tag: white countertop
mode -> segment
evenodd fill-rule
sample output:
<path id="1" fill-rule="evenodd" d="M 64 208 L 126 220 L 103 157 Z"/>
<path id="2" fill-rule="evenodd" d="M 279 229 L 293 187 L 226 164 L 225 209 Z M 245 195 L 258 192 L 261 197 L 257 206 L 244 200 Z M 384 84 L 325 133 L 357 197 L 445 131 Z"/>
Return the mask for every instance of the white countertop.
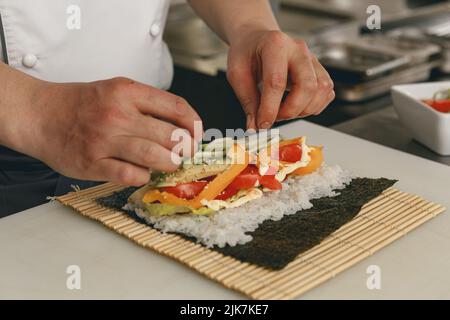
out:
<path id="1" fill-rule="evenodd" d="M 0 220 L 0 298 L 60 298 L 64 299 L 99 298 L 213 299 L 239 299 L 243 296 L 225 288 L 172 260 L 140 247 L 129 240 L 107 229 L 99 223 L 90 220 L 61 205 L 53 203 L 39 206 Z M 450 298 L 450 214 L 446 212 L 431 220 L 409 234 L 301 297 L 306 299 L 347 298 L 375 299 L 408 298 Z M 450 208 L 450 167 L 426 160 L 305 122 L 299 121 L 283 127 L 281 131 L 285 136 L 307 135 L 312 143 L 325 145 L 326 161 L 331 164 L 338 164 L 362 176 L 395 178 L 401 180 L 396 186 L 403 191 L 414 193 Z M 81 269 L 81 290 L 67 290 L 66 285 L 66 268 L 70 265 L 78 265 Z M 368 290 L 366 286 L 366 268 L 370 265 L 378 265 L 381 269 L 381 290 Z"/>

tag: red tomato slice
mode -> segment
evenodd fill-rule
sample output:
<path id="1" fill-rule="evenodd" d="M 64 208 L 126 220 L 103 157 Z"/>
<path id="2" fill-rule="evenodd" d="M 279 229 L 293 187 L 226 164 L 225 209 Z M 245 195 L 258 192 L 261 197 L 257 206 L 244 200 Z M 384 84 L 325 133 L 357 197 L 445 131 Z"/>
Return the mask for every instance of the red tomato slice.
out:
<path id="1" fill-rule="evenodd" d="M 262 186 L 269 189 L 274 190 L 281 190 L 282 188 L 282 184 L 276 179 L 274 175 L 264 175 L 266 176 L 262 176 L 259 181 Z"/>
<path id="2" fill-rule="evenodd" d="M 220 194 L 214 199 L 221 200 L 226 200 L 230 198 L 236 194 L 238 193 L 238 189 L 231 188 L 229 185 L 227 188 L 223 190 L 221 194 Z"/>
<path id="3" fill-rule="evenodd" d="M 230 188 L 240 190 L 253 188 L 256 184 L 260 177 L 257 167 L 253 165 L 249 165 L 244 171 L 233 180 L 229 186 Z"/>
<path id="4" fill-rule="evenodd" d="M 173 187 L 162 187 L 161 190 L 172 194 L 180 198 L 187 199 L 189 200 L 195 198 L 205 187 L 209 182 L 207 181 L 194 181 L 192 182 L 179 184 Z"/>
<path id="5" fill-rule="evenodd" d="M 434 100 L 431 106 L 436 110 L 440 112 L 447 113 L 449 113 L 450 111 L 450 100 L 436 100 L 435 102 Z"/>
<path id="6" fill-rule="evenodd" d="M 290 145 L 284 146 L 279 149 L 279 160 L 282 161 L 289 162 L 293 163 L 301 160 L 302 154 L 302 149 L 300 145 L 296 144 L 292 144 Z"/>
<path id="7" fill-rule="evenodd" d="M 449 113 L 450 111 L 450 100 L 423 100 L 423 102 L 431 107 L 437 111 L 445 113 Z"/>
<path id="8" fill-rule="evenodd" d="M 259 174 L 258 169 L 255 165 L 249 165 L 240 175 L 236 177 L 233 181 L 228 187 L 232 190 L 243 190 L 253 188 L 256 184 L 258 180 L 261 185 L 267 188 L 273 190 L 278 190 L 282 188 L 281 183 L 275 179 L 275 174 L 276 172 L 262 176 Z"/>

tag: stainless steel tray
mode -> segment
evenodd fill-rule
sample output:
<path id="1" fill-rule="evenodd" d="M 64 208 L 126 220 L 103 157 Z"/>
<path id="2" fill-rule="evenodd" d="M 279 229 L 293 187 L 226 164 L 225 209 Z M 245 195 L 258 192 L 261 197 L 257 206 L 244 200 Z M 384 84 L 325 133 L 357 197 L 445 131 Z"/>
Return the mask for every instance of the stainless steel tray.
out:
<path id="1" fill-rule="evenodd" d="M 439 64 L 439 61 L 430 62 L 411 66 L 388 76 L 359 84 L 354 85 L 336 82 L 335 85 L 336 96 L 343 101 L 356 102 L 371 99 L 389 92 L 391 87 L 398 84 L 424 81 L 429 79 L 431 71 L 434 68 Z"/>
<path id="2" fill-rule="evenodd" d="M 396 19 L 388 18 L 384 20 L 382 33 L 390 37 L 397 37 L 409 40 L 418 40 L 427 43 L 437 45 L 441 48 L 441 63 L 438 67 L 443 73 L 450 73 L 450 6 L 448 2 L 431 6 Z M 363 31 L 370 32 L 368 29 Z"/>
<path id="3" fill-rule="evenodd" d="M 446 73 L 450 73 L 450 34 L 445 34 L 440 32 L 436 32 L 435 33 L 436 29 L 422 28 L 407 27 L 403 28 L 399 28 L 389 31 L 387 34 L 388 37 L 394 37 L 412 40 L 422 41 L 422 42 L 439 46 L 441 50 L 440 55 L 441 62 L 438 67 L 442 72 Z"/>
<path id="4" fill-rule="evenodd" d="M 388 75 L 403 67 L 407 66 L 411 61 L 408 56 L 380 50 L 375 50 L 353 42 L 338 42 L 334 43 L 328 43 L 320 45 L 312 49 L 327 70 L 335 81 L 353 84 L 357 84 Z"/>
<path id="5" fill-rule="evenodd" d="M 440 11 L 448 5 L 447 0 L 366 0 L 323 0 L 319 1 L 315 0 L 282 0 L 282 5 L 294 8 L 314 10 L 322 13 L 356 18 L 361 22 L 365 22 L 367 18 L 367 8 L 371 5 L 376 5 L 380 7 L 384 22 L 401 19 L 408 17 L 421 15 L 429 12 Z"/>
<path id="6" fill-rule="evenodd" d="M 356 38 L 359 34 L 360 28 L 359 23 L 355 20 L 349 17 L 345 17 L 328 13 L 328 14 L 312 10 L 303 9 L 299 9 L 282 5 L 277 15 L 277 19 L 282 30 L 295 37 L 299 37 L 305 39 L 309 45 L 328 40 L 347 40 L 352 38 Z"/>
<path id="7" fill-rule="evenodd" d="M 369 6 L 373 4 L 379 5 L 384 15 L 390 15 L 405 12 L 408 8 L 407 0 L 379 0 L 375 1 L 371 0 L 323 0 L 319 1 L 315 0 L 283 0 L 282 5 L 294 8 L 314 10 L 325 14 L 329 14 L 366 19 L 367 15 L 366 11 Z"/>
<path id="8" fill-rule="evenodd" d="M 428 62 L 440 59 L 440 55 L 442 50 L 440 46 L 430 42 L 425 39 L 417 38 L 405 37 L 401 35 L 397 35 L 393 34 L 389 35 L 375 34 L 363 35 L 359 40 L 358 44 L 370 50 L 407 56 L 410 58 L 410 64 L 414 64 Z"/>
<path id="9" fill-rule="evenodd" d="M 440 68 L 442 72 L 446 73 L 450 73 L 450 21 L 427 28 L 425 31 L 425 38 L 430 41 L 442 47 L 442 53 L 443 61 Z"/>

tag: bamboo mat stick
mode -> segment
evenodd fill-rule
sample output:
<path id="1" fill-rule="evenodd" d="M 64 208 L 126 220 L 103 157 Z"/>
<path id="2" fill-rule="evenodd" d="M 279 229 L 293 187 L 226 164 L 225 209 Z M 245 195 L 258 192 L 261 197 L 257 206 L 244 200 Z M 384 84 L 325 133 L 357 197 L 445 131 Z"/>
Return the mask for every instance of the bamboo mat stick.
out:
<path id="1" fill-rule="evenodd" d="M 366 251 L 370 255 L 372 252 L 366 244 L 368 240 L 373 240 L 374 236 L 378 236 L 385 227 L 382 223 L 378 222 L 356 233 L 348 235 L 348 233 L 346 239 L 341 236 L 332 235 L 331 237 L 335 238 L 335 241 L 340 242 L 345 242 L 360 249 L 362 251 Z M 341 251 L 336 249 L 337 246 L 334 246 L 332 251 L 328 250 L 321 251 L 320 254 L 314 254 L 314 250 L 309 251 L 306 253 L 300 256 L 300 258 L 305 259 L 314 259 L 315 263 L 320 263 L 324 256 L 326 260 L 332 259 L 335 256 L 341 255 Z M 290 265 L 286 270 L 289 269 L 291 272 L 296 270 L 296 265 L 302 261 L 301 259 L 297 259 L 294 264 Z M 281 277 L 286 277 L 286 273 L 281 275 L 273 276 L 268 280 L 272 282 Z M 409 214 L 408 210 L 404 208 L 403 212 Z M 399 232 L 395 228 L 393 230 Z M 399 210 L 398 214 L 402 213 Z M 307 268 L 311 266 L 308 264 Z M 386 220 L 380 221 L 382 222 Z"/>
<path id="2" fill-rule="evenodd" d="M 374 249 L 380 249 L 385 246 L 402 236 L 403 234 L 395 231 L 394 229 L 389 232 L 385 232 L 381 238 L 381 240 L 376 238 L 372 238 L 372 242 L 379 242 L 372 246 L 372 251 L 377 251 Z M 364 255 L 360 256 L 357 256 L 350 260 L 346 261 L 340 265 L 332 265 L 328 267 L 333 269 L 336 273 L 340 272 L 345 269 L 364 258 L 366 257 Z M 312 282 L 313 286 L 320 284 L 321 279 L 330 277 L 324 272 L 319 272 L 319 276 L 315 278 L 310 276 L 307 280 Z M 270 290 L 264 290 L 258 291 L 251 294 L 257 296 L 262 295 L 265 299 L 271 297 L 264 294 L 269 294 Z M 298 284 L 293 286 L 294 292 L 297 287 L 301 288 L 299 290 L 303 290 L 302 288 L 308 288 L 308 284 L 300 282 Z M 297 270 L 294 274 L 294 279 L 297 273 L 302 274 L 303 270 Z M 280 285 L 279 287 L 276 282 L 272 284 L 276 286 L 280 289 L 286 289 Z M 282 277 L 283 281 L 289 280 L 293 277 Z M 347 252 L 341 257 L 347 257 L 352 256 Z M 302 276 L 298 276 L 296 280 L 301 280 Z M 422 217 L 418 219 L 423 219 L 427 217 Z M 412 224 L 416 224 L 413 221 Z M 439 210 L 442 212 L 442 209 Z"/>
<path id="3" fill-rule="evenodd" d="M 139 223 L 125 213 L 102 207 L 95 202 L 97 198 L 106 196 L 124 188 L 122 186 L 107 183 L 89 189 L 73 192 L 56 199 L 62 203 L 75 209 L 85 216 L 98 221 L 118 233 L 125 236 L 140 245 L 172 258 L 231 289 L 239 291 L 254 299 L 292 299 L 330 279 L 346 269 L 391 243 L 445 210 L 442 206 L 428 201 L 418 196 L 405 193 L 393 188 L 387 190 L 364 206 L 356 217 L 325 239 L 320 244 L 301 254 L 283 269 L 275 271 L 242 262 L 234 258 L 226 256 L 174 234 L 164 234 L 144 224 Z"/>

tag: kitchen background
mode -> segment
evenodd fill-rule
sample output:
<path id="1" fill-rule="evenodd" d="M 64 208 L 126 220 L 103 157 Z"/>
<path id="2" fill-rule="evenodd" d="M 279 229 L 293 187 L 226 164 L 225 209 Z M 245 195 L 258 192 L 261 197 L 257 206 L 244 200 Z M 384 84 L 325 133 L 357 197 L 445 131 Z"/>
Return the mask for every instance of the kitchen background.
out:
<path id="1" fill-rule="evenodd" d="M 411 133 L 403 127 L 392 107 L 389 88 L 396 84 L 450 79 L 450 2 L 434 0 L 381 0 L 375 1 L 353 0 L 280 0 L 271 2 L 282 30 L 294 36 L 305 39 L 331 75 L 335 83 L 337 98 L 323 114 L 306 120 L 423 157 L 450 165 L 450 157 L 439 156 L 412 139 Z M 165 34 L 165 38 L 174 57 L 175 75 L 171 91 L 186 98 L 198 111 L 205 121 L 205 128 L 245 128 L 245 118 L 238 101 L 226 79 L 226 63 L 227 47 L 195 14 L 183 0 L 177 0 L 172 2 Z M 367 8 L 371 3 L 381 7 L 382 21 L 381 29 L 373 32 L 366 28 Z"/>

